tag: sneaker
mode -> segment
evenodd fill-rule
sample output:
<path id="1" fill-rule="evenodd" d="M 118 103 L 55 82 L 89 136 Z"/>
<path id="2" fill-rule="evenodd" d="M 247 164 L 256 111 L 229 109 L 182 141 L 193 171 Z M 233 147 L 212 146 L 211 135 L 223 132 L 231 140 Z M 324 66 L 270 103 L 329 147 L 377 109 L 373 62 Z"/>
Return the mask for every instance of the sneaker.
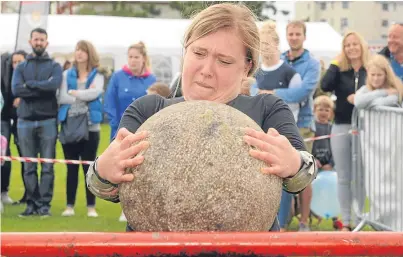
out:
<path id="1" fill-rule="evenodd" d="M 89 217 L 93 217 L 94 218 L 98 217 L 98 214 L 95 209 L 89 209 L 87 213 L 88 218 Z"/>
<path id="2" fill-rule="evenodd" d="M 124 213 L 122 212 L 119 218 L 119 222 L 127 222 L 127 219 Z"/>
<path id="3" fill-rule="evenodd" d="M 75 214 L 75 212 L 73 208 L 67 208 L 62 212 L 61 216 L 66 217 L 74 216 Z"/>
<path id="4" fill-rule="evenodd" d="M 9 197 L 8 192 L 4 192 L 2 193 L 1 194 L 1 199 L 2 203 L 7 204 L 12 204 L 15 202 Z"/>
<path id="5" fill-rule="evenodd" d="M 299 226 L 299 232 L 307 232 L 311 231 L 309 226 L 303 223 L 300 223 Z"/>
<path id="6" fill-rule="evenodd" d="M 32 216 L 37 214 L 37 212 L 34 206 L 32 205 L 27 205 L 26 210 L 25 208 L 24 212 L 21 213 L 17 216 L 21 217 L 25 217 Z"/>
<path id="7" fill-rule="evenodd" d="M 39 214 L 41 218 L 46 218 L 51 216 L 50 209 L 51 208 L 44 206 L 46 207 L 42 207 L 38 210 L 38 214 Z"/>

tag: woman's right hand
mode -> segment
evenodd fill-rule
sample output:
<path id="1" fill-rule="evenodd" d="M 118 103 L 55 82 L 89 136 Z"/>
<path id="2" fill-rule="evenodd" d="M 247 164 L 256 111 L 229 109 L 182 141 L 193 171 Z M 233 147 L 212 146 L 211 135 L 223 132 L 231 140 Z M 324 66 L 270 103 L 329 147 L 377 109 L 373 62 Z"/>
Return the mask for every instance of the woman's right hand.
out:
<path id="1" fill-rule="evenodd" d="M 125 174 L 126 168 L 133 168 L 139 165 L 144 161 L 144 157 L 138 154 L 149 147 L 149 142 L 145 141 L 139 142 L 148 136 L 148 132 L 130 133 L 125 127 L 119 130 L 115 139 L 99 157 L 97 161 L 97 171 L 100 177 L 114 184 L 119 184 L 123 182 L 131 182 L 134 178 L 134 174 Z"/>

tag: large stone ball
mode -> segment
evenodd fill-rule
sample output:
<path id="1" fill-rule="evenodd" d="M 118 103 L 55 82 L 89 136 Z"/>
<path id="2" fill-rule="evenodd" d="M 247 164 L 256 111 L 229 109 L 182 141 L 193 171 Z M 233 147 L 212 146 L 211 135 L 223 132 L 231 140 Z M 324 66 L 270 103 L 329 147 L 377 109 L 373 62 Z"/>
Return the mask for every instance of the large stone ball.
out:
<path id="1" fill-rule="evenodd" d="M 279 207 L 283 182 L 278 176 L 262 174 L 261 169 L 265 164 L 249 155 L 250 146 L 243 141 L 243 127 L 249 127 L 262 131 L 260 127 L 249 117 L 236 109 L 227 105 L 204 101 L 185 101 L 163 109 L 151 117 L 140 127 L 138 131 L 148 130 L 150 146 L 143 154 L 145 159 L 142 165 L 127 170 L 135 175 L 134 181 L 120 184 L 120 201 L 129 224 L 135 231 L 267 231 L 273 223 Z"/>

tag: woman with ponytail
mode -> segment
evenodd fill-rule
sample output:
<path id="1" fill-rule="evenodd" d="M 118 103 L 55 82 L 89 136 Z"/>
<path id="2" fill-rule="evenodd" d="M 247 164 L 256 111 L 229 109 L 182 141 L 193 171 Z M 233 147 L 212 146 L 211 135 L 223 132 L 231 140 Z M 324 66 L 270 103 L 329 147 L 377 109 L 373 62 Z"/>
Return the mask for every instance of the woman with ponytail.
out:
<path id="1" fill-rule="evenodd" d="M 141 41 L 128 47 L 128 64 L 113 74 L 109 82 L 106 92 L 104 102 L 104 108 L 108 118 L 111 129 L 110 140 L 114 138 L 122 116 L 127 107 L 135 100 L 147 94 L 147 89 L 156 82 L 156 77 L 151 72 L 151 66 L 150 61 L 145 44 Z M 119 220 L 123 222 L 127 220 L 122 212 Z"/>

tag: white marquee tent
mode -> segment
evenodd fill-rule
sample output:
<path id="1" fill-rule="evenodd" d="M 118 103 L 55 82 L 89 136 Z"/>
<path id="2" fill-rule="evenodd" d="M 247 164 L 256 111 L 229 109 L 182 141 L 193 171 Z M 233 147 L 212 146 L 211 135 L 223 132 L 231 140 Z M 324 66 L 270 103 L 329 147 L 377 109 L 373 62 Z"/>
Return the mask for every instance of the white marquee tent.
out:
<path id="1" fill-rule="evenodd" d="M 74 50 L 76 42 L 83 39 L 91 41 L 96 47 L 99 53 L 105 58 L 110 58 L 108 64 L 117 70 L 126 62 L 126 54 L 128 46 L 141 40 L 145 43 L 153 60 L 153 71 L 160 66 L 164 67 L 165 71 L 159 71 L 160 75 L 168 80 L 179 70 L 182 51 L 181 44 L 184 33 L 190 22 L 189 20 L 169 19 L 156 19 L 102 16 L 67 15 L 49 15 L 48 26 L 49 43 L 48 52 L 53 55 L 62 54 L 71 54 Z M 338 54 L 341 48 L 341 37 L 328 23 L 316 22 L 307 23 L 307 39 L 304 47 L 308 49 L 318 58 L 322 58 L 327 64 L 331 58 Z M 18 14 L 0 14 L 0 52 L 13 51 L 15 44 L 18 19 Z M 282 52 L 288 48 L 285 33 L 286 23 L 278 23 L 277 27 L 279 32 Z M 155 62 L 159 60 L 160 64 Z"/>

